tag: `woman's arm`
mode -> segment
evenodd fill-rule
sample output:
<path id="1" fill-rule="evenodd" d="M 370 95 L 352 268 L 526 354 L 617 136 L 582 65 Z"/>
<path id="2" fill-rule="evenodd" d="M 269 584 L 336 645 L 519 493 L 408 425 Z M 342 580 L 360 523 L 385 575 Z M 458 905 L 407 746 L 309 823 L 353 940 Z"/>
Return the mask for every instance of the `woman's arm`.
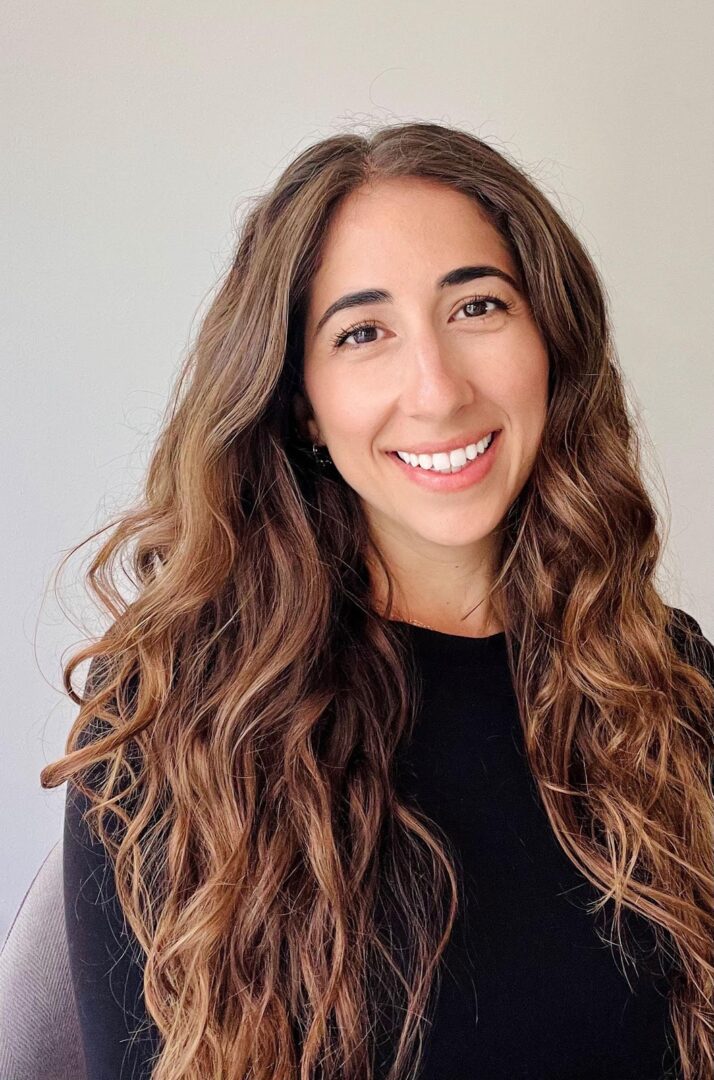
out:
<path id="1" fill-rule="evenodd" d="M 156 1029 L 147 1016 L 143 996 L 143 967 L 138 943 L 125 921 L 116 895 L 112 868 L 106 851 L 92 836 L 82 816 L 89 803 L 84 795 L 68 781 L 65 808 L 63 852 L 64 899 L 70 968 L 77 1007 L 87 1071 L 87 1080 L 148 1080 L 151 1074 L 151 1060 L 158 1048 Z"/>
<path id="2" fill-rule="evenodd" d="M 134 935 L 124 917 L 116 893 L 112 863 L 105 848 L 92 833 L 84 818 L 90 800 L 69 780 L 66 793 L 63 841 L 64 904 L 70 967 L 87 1070 L 87 1080 L 150 1080 L 152 1059 L 158 1053 L 158 1031 L 146 1012 L 143 994 L 143 954 Z M 100 732 L 91 723 L 80 735 L 78 745 L 83 746 Z M 99 675 L 99 666 L 95 657 L 90 666 L 88 685 Z M 94 788 L 94 780 L 87 779 L 87 783 Z"/>

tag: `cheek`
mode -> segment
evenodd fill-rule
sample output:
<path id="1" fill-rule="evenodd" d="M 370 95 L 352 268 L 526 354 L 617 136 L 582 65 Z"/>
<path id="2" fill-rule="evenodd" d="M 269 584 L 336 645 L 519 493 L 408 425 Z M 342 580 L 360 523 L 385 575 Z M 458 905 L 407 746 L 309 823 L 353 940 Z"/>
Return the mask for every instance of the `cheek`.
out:
<path id="1" fill-rule="evenodd" d="M 325 403 L 324 420 L 325 434 L 329 441 L 330 435 L 336 444 L 344 441 L 356 444 L 370 438 L 377 422 L 374 405 L 368 402 L 363 404 L 352 395 L 335 395 L 331 402 Z"/>
<path id="2" fill-rule="evenodd" d="M 494 400 L 498 401 L 514 423 L 529 431 L 541 429 L 547 412 L 548 378 L 549 368 L 547 352 L 541 342 L 529 340 L 510 352 L 508 357 L 493 373 L 492 392 Z"/>
<path id="3" fill-rule="evenodd" d="M 341 379 L 330 379 L 322 372 L 322 378 L 313 381 L 311 399 L 323 436 L 329 441 L 369 439 L 378 427 L 380 420 L 380 406 L 379 388 L 373 379 L 353 379 L 346 389 L 343 372 Z"/>

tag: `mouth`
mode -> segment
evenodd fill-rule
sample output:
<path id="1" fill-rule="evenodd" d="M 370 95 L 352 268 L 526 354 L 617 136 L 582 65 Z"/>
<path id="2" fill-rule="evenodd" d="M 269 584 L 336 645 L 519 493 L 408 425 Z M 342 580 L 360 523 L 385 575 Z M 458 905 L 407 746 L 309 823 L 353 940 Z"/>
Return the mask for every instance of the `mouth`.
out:
<path id="1" fill-rule="evenodd" d="M 493 434 L 490 444 L 484 452 L 469 460 L 462 466 L 452 467 L 448 470 L 425 469 L 418 465 L 414 466 L 403 461 L 395 451 L 386 452 L 407 478 L 428 490 L 445 492 L 458 491 L 477 483 L 485 478 L 489 473 L 500 446 L 502 429 L 498 429 Z"/>

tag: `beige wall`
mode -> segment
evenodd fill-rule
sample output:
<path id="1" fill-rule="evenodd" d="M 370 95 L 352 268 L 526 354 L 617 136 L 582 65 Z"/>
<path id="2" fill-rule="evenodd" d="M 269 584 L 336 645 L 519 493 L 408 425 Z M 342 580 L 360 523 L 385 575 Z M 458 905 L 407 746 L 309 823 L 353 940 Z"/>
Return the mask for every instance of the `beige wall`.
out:
<path id="1" fill-rule="evenodd" d="M 80 637 L 45 590 L 60 554 L 121 507 L 139 481 L 171 379 L 211 288 L 226 264 L 243 198 L 260 191 L 301 147 L 343 127 L 414 118 L 462 125 L 517 158 L 545 188 L 581 236 L 605 277 L 630 394 L 653 444 L 654 482 L 658 468 L 671 501 L 672 521 L 663 584 L 668 598 L 694 615 L 714 640 L 712 405 L 714 361 L 712 349 L 714 96 L 712 92 L 713 7 L 710 2 L 665 3 L 659 0 L 478 3 L 211 2 L 115 3 L 6 0 L 3 37 L 5 218 L 2 406 L 2 738 L 0 939 L 44 855 L 60 834 L 65 787 L 43 793 L 37 779 L 42 765 L 60 755 L 75 709 L 60 691 L 60 659 Z M 63 595 L 74 612 L 82 600 L 78 577 L 67 579 Z"/>

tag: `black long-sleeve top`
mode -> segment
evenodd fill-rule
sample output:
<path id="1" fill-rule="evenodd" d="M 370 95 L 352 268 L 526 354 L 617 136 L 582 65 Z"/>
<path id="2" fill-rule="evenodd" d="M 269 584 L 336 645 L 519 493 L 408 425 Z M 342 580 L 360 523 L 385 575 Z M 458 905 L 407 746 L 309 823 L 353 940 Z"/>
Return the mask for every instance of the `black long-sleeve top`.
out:
<path id="1" fill-rule="evenodd" d="M 627 910 L 623 916 L 629 947 L 638 949 L 636 965 L 624 963 L 616 947 L 607 943 L 609 905 L 596 917 L 586 907 L 600 895 L 563 852 L 541 806 L 526 757 L 503 633 L 484 638 L 465 638 L 402 623 L 420 666 L 423 691 L 417 725 L 397 761 L 401 790 L 442 828 L 458 850 L 466 898 L 445 953 L 442 979 L 426 1040 L 420 1080 L 675 1080 L 678 1056 L 668 1008 L 669 968 L 656 952 L 654 933 L 648 921 Z M 140 1080 L 150 1077 L 150 1058 L 158 1049 L 157 1032 L 146 1016 L 136 944 L 119 908 L 104 850 L 94 842 L 81 815 L 87 803 L 70 783 L 67 794 L 64 836 L 65 908 L 71 968 L 89 1080 Z M 714 646 L 702 637 L 708 678 L 714 683 Z M 678 618 L 702 634 L 693 618 L 674 608 Z"/>

